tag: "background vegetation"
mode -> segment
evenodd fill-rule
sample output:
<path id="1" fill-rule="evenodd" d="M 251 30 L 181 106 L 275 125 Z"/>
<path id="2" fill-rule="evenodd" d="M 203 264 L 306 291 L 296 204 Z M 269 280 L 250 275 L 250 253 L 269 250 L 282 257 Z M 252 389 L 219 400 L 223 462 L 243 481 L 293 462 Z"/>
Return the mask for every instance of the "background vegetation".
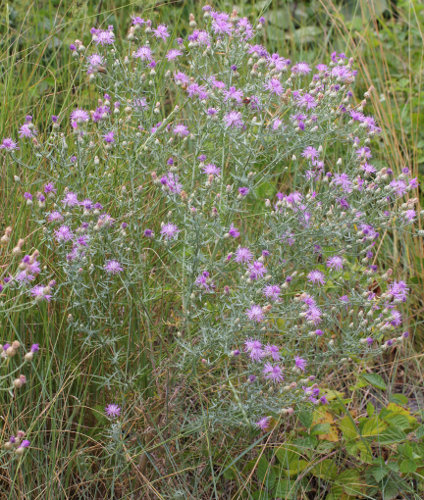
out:
<path id="1" fill-rule="evenodd" d="M 412 340 L 406 346 L 380 358 L 370 372 L 345 371 L 339 374 L 341 385 L 350 388 L 348 400 L 341 390 L 325 412 L 293 418 L 290 431 L 283 435 L 272 433 L 266 441 L 253 441 L 247 450 L 233 445 L 238 436 L 215 438 L 206 427 L 202 438 L 194 442 L 182 435 L 174 436 L 162 409 L 172 403 L 166 386 L 155 382 L 167 380 L 167 373 L 161 373 L 160 363 L 164 356 L 172 356 L 173 345 L 168 332 L 173 327 L 172 304 L 152 312 L 156 331 L 143 333 L 137 340 L 141 354 L 137 362 L 150 368 L 137 373 L 138 394 L 130 400 L 140 418 L 127 424 L 119 436 L 105 436 L 107 423 L 96 395 L 96 383 L 89 375 L 100 359 L 95 355 L 82 357 L 77 343 L 73 343 L 64 320 L 67 309 L 46 310 L 23 321 L 16 315 L 7 319 L 0 327 L 4 340 L 17 336 L 27 344 L 34 340 L 34 332 L 43 331 L 42 352 L 35 364 L 31 390 L 21 393 L 18 415 L 5 398 L 1 400 L 1 440 L 7 440 L 16 419 L 31 421 L 32 415 L 41 415 L 30 432 L 41 437 L 28 457 L 10 462 L 9 454 L 0 455 L 0 490 L 2 498 L 335 498 L 422 498 L 424 494 L 423 392 L 423 288 L 424 274 L 422 240 L 399 241 L 395 236 L 385 238 L 378 257 L 390 266 L 405 269 L 413 289 L 408 322 Z M 376 119 L 382 127 L 384 139 L 380 155 L 396 173 L 407 165 L 422 184 L 424 177 L 424 93 L 424 5 L 419 0 L 385 0 L 238 1 L 216 1 L 213 6 L 227 11 L 235 7 L 250 18 L 262 14 L 266 19 L 267 46 L 294 60 L 325 61 L 334 50 L 355 58 L 360 77 L 355 94 L 360 95 L 372 86 L 377 90 L 372 96 Z M 204 2 L 196 0 L 176 1 L 124 1 L 27 0 L 0 3 L 0 137 L 16 136 L 18 126 L 27 114 L 33 115 L 35 125 L 48 122 L 52 114 L 69 113 L 76 101 L 91 107 L 95 96 L 85 82 L 86 74 L 76 70 L 68 44 L 88 33 L 92 26 L 114 25 L 117 33 L 125 33 L 131 14 L 152 17 L 169 25 L 187 26 L 190 12 L 199 19 Z M 4 175 L 0 181 L 1 232 L 10 224 L 19 234 L 27 234 L 28 222 L 17 187 L 6 184 Z M 135 458 L 126 453 L 125 442 L 135 438 L 135 429 L 143 429 L 145 452 Z M 39 171 L 20 172 L 22 185 L 29 186 L 38 180 Z M 94 464 L 108 442 L 114 443 L 105 461 Z M 0 266 L 6 269 L 6 254 L 1 251 Z"/>

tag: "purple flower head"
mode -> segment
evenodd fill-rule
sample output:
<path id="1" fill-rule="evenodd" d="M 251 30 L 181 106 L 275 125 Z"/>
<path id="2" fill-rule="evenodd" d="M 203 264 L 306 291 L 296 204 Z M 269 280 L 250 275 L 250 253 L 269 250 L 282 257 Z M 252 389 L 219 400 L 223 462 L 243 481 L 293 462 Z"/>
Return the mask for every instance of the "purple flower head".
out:
<path id="1" fill-rule="evenodd" d="M 65 196 L 63 200 L 62 199 L 62 204 L 67 207 L 71 207 L 78 206 L 79 204 L 78 198 L 76 194 L 72 192 L 68 192 Z"/>
<path id="2" fill-rule="evenodd" d="M 114 404 L 108 404 L 105 408 L 105 412 L 108 417 L 111 418 L 117 418 L 119 417 L 121 413 L 121 409 L 118 405 Z"/>
<path id="3" fill-rule="evenodd" d="M 154 36 L 163 40 L 165 40 L 171 35 L 168 33 L 168 29 L 166 25 L 162 24 L 161 24 L 157 26 L 157 27 L 153 32 Z"/>
<path id="4" fill-rule="evenodd" d="M 118 261 L 114 260 L 108 260 L 104 266 L 104 268 L 108 273 L 113 274 L 117 274 L 123 271 L 123 269 L 121 265 Z"/>
<path id="5" fill-rule="evenodd" d="M 268 429 L 270 422 L 270 417 L 264 417 L 254 424 L 258 427 L 258 428 L 264 431 L 265 431 Z"/>
<path id="6" fill-rule="evenodd" d="M 265 379 L 271 380 L 272 382 L 277 383 L 282 382 L 284 379 L 282 372 L 282 371 L 279 365 L 273 365 L 270 363 L 266 363 L 263 368 L 263 372 Z"/>
<path id="7" fill-rule="evenodd" d="M 18 149 L 17 143 L 10 138 L 4 138 L 2 141 L 1 145 L 0 143 L 0 149 L 3 149 L 8 152 L 14 151 Z"/>
<path id="8" fill-rule="evenodd" d="M 151 61 L 152 59 L 152 52 L 150 47 L 148 46 L 141 46 L 137 51 L 133 53 L 133 58 L 138 58 L 144 61 Z"/>
<path id="9" fill-rule="evenodd" d="M 305 371 L 306 365 L 307 365 L 307 361 L 304 359 L 298 356 L 296 356 L 295 359 L 295 366 L 301 370 L 301 371 Z"/>
<path id="10" fill-rule="evenodd" d="M 281 292 L 281 288 L 277 285 L 268 285 L 263 289 L 263 293 L 265 297 L 273 301 L 277 301 Z"/>
<path id="11" fill-rule="evenodd" d="M 161 230 L 161 234 L 165 239 L 170 240 L 175 239 L 177 236 L 179 231 L 178 227 L 174 224 L 170 223 L 167 223 L 162 226 Z"/>
<path id="12" fill-rule="evenodd" d="M 326 264 L 328 268 L 338 270 L 342 270 L 343 268 L 343 259 L 339 256 L 333 256 L 328 259 Z"/>
<path id="13" fill-rule="evenodd" d="M 242 116 L 240 112 L 232 111 L 230 112 L 224 116 L 224 121 L 227 128 L 231 127 L 232 128 L 241 128 L 245 125 L 244 124 L 242 120 Z"/>
<path id="14" fill-rule="evenodd" d="M 264 314 L 262 309 L 261 306 L 257 305 L 253 305 L 248 309 L 247 308 L 246 313 L 249 319 L 252 321 L 259 323 L 264 320 Z"/>
<path id="15" fill-rule="evenodd" d="M 31 289 L 31 295 L 37 300 L 44 300 L 48 302 L 49 302 L 52 296 L 52 295 L 48 293 L 48 287 L 45 287 L 41 285 L 37 285 Z"/>
<path id="16" fill-rule="evenodd" d="M 231 225 L 228 232 L 229 235 L 234 238 L 238 238 L 240 235 L 240 233 L 237 228 L 236 229 L 232 223 Z"/>
<path id="17" fill-rule="evenodd" d="M 84 123 L 88 122 L 90 117 L 88 112 L 84 110 L 78 108 L 78 109 L 73 110 L 70 116 L 71 120 L 71 122 L 80 123 Z"/>
<path id="18" fill-rule="evenodd" d="M 106 143 L 111 144 L 115 142 L 114 136 L 114 132 L 112 131 L 110 131 L 103 135 L 103 137 Z"/>
<path id="19" fill-rule="evenodd" d="M 312 270 L 308 275 L 308 281 L 313 284 L 325 285 L 325 277 L 323 273 L 321 271 L 317 270 Z"/>
<path id="20" fill-rule="evenodd" d="M 66 242 L 70 240 L 74 237 L 73 233 L 67 225 L 62 225 L 54 232 L 56 240 L 59 242 Z"/>
<path id="21" fill-rule="evenodd" d="M 205 174 L 210 175 L 219 176 L 221 171 L 221 169 L 214 164 L 210 163 L 210 164 L 205 165 L 202 170 Z"/>
<path id="22" fill-rule="evenodd" d="M 265 352 L 267 356 L 269 356 L 275 361 L 279 361 L 280 359 L 280 355 L 278 346 L 268 344 L 265 348 Z"/>
<path id="23" fill-rule="evenodd" d="M 248 262 L 252 260 L 253 256 L 252 252 L 247 248 L 245 247 L 240 247 L 236 250 L 235 254 L 235 258 L 234 260 L 239 263 L 246 262 Z"/>
<path id="24" fill-rule="evenodd" d="M 265 267 L 261 261 L 253 261 L 255 262 L 249 264 L 248 266 L 248 270 L 250 279 L 255 280 L 256 280 L 263 277 L 267 271 Z"/>
<path id="25" fill-rule="evenodd" d="M 174 135 L 178 135 L 180 137 L 185 137 L 189 135 L 189 131 L 188 129 L 185 125 L 181 124 L 177 124 L 174 128 L 173 131 Z"/>
<path id="26" fill-rule="evenodd" d="M 245 352 L 249 353 L 249 356 L 252 361 L 260 361 L 262 358 L 266 356 L 266 354 L 262 347 L 262 343 L 260 341 L 252 339 L 248 339 L 245 343 Z"/>

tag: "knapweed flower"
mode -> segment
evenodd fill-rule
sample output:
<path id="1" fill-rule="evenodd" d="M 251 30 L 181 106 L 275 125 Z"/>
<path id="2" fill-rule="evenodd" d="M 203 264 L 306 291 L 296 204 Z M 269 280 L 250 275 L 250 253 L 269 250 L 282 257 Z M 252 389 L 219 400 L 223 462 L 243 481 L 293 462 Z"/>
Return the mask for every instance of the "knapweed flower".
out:
<path id="1" fill-rule="evenodd" d="M 244 124 L 242 120 L 242 116 L 240 112 L 232 111 L 231 111 L 224 116 L 224 121 L 227 128 L 241 128 L 245 125 Z"/>
<path id="2" fill-rule="evenodd" d="M 182 51 L 178 49 L 170 49 L 166 55 L 167 60 L 170 61 L 174 60 L 178 57 L 182 55 L 183 55 Z"/>
<path id="3" fill-rule="evenodd" d="M 17 143 L 10 138 L 4 138 L 1 143 L 0 145 L 0 149 L 2 149 L 8 152 L 14 151 L 18 149 Z"/>
<path id="4" fill-rule="evenodd" d="M 309 273 L 308 274 L 308 281 L 313 284 L 325 285 L 325 277 L 323 273 L 321 271 L 317 270 L 314 270 Z"/>
<path id="5" fill-rule="evenodd" d="M 167 223 L 162 226 L 162 227 L 160 232 L 163 237 L 168 240 L 171 240 L 176 238 L 178 234 L 179 230 L 177 226 L 175 224 L 171 223 Z"/>
<path id="6" fill-rule="evenodd" d="M 270 424 L 270 417 L 262 417 L 262 418 L 254 424 L 260 429 L 264 431 L 266 431 L 268 428 Z"/>
<path id="7" fill-rule="evenodd" d="M 343 258 L 339 256 L 333 256 L 328 259 L 327 260 L 326 264 L 328 268 L 338 270 L 342 270 L 343 268 Z"/>
<path id="8" fill-rule="evenodd" d="M 263 278 L 265 274 L 267 271 L 265 267 L 261 261 L 253 261 L 255 262 L 249 264 L 248 267 L 249 278 L 252 280 L 256 280 L 260 278 Z"/>
<path id="9" fill-rule="evenodd" d="M 80 123 L 84 123 L 88 122 L 90 117 L 88 112 L 82 109 L 77 109 L 73 110 L 70 116 L 71 120 L 71 122 Z"/>
<path id="10" fill-rule="evenodd" d="M 257 305 L 253 305 L 248 309 L 247 308 L 246 313 L 249 319 L 253 321 L 258 323 L 264 320 L 264 314 L 261 306 Z"/>
<path id="11" fill-rule="evenodd" d="M 174 135 L 180 136 L 181 137 L 185 137 L 189 135 L 189 131 L 188 129 L 185 125 L 181 124 L 177 124 L 174 128 L 173 131 Z"/>
<path id="12" fill-rule="evenodd" d="M 265 348 L 265 351 L 266 355 L 271 357 L 274 361 L 279 361 L 280 359 L 279 347 L 275 345 L 267 344 Z"/>
<path id="13" fill-rule="evenodd" d="M 245 351 L 249 354 L 250 359 L 253 361 L 258 361 L 262 359 L 262 358 L 266 356 L 266 352 L 263 349 L 262 343 L 260 341 L 253 339 L 249 339 L 244 342 L 245 347 Z"/>
<path id="14" fill-rule="evenodd" d="M 79 204 L 78 197 L 75 193 L 71 192 L 67 192 L 65 196 L 63 200 L 62 199 L 62 204 L 66 207 L 71 207 L 78 206 Z"/>
<path id="15" fill-rule="evenodd" d="M 168 33 L 168 29 L 166 25 L 162 24 L 161 24 L 157 26 L 157 27 L 153 32 L 154 36 L 163 40 L 165 40 L 171 35 Z"/>
<path id="16" fill-rule="evenodd" d="M 248 248 L 244 247 L 238 247 L 235 253 L 235 258 L 234 260 L 239 263 L 248 262 L 252 261 L 253 255 L 252 253 Z"/>
<path id="17" fill-rule="evenodd" d="M 296 356 L 295 359 L 295 364 L 296 368 L 300 369 L 301 371 L 305 371 L 306 365 L 307 365 L 307 361 L 304 359 L 298 356 Z"/>
<path id="18" fill-rule="evenodd" d="M 397 302 L 405 302 L 407 298 L 409 291 L 409 289 L 404 281 L 394 281 L 389 287 L 387 293 L 392 296 L 394 301 Z"/>
<path id="19" fill-rule="evenodd" d="M 105 412 L 107 416 L 108 417 L 113 419 L 119 417 L 121 413 L 121 409 L 118 405 L 114 404 L 108 404 L 105 408 Z"/>
<path id="20" fill-rule="evenodd" d="M 55 232 L 55 237 L 58 242 L 66 242 L 73 239 L 74 235 L 70 229 L 67 225 L 61 225 Z"/>
<path id="21" fill-rule="evenodd" d="M 151 61 L 152 59 L 152 51 L 150 47 L 148 46 L 142 46 L 133 53 L 133 58 L 138 58 L 142 60 Z"/>
<path id="22" fill-rule="evenodd" d="M 240 235 L 240 233 L 236 227 L 232 224 L 231 225 L 228 232 L 229 235 L 234 238 L 238 238 Z"/>
<path id="23" fill-rule="evenodd" d="M 277 285 L 268 285 L 263 289 L 263 293 L 265 297 L 273 301 L 277 301 L 281 292 L 281 288 Z"/>
<path id="24" fill-rule="evenodd" d="M 202 169 L 203 172 L 208 175 L 219 176 L 221 171 L 221 169 L 214 164 L 206 164 Z"/>
<path id="25" fill-rule="evenodd" d="M 278 383 L 284 380 L 281 367 L 278 365 L 273 365 L 270 363 L 266 363 L 264 366 L 263 370 L 264 378 L 270 380 L 275 383 Z"/>
<path id="26" fill-rule="evenodd" d="M 41 285 L 37 285 L 31 289 L 31 295 L 37 300 L 44 300 L 48 302 L 49 302 L 52 296 L 49 292 L 50 292 L 50 287 L 45 287 Z"/>
<path id="27" fill-rule="evenodd" d="M 108 273 L 113 274 L 117 274 L 123 271 L 123 269 L 121 265 L 118 261 L 114 260 L 108 260 L 104 266 L 104 268 Z"/>

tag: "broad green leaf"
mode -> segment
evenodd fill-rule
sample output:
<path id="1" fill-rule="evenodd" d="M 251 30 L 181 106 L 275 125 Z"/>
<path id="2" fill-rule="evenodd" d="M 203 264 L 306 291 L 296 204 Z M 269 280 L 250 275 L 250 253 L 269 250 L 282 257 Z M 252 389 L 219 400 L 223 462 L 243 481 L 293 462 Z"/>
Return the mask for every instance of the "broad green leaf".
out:
<path id="1" fill-rule="evenodd" d="M 400 471 L 403 473 L 414 473 L 417 468 L 417 464 L 414 460 L 410 459 L 404 459 L 400 464 Z"/>
<path id="2" fill-rule="evenodd" d="M 372 386 L 382 390 L 386 390 L 387 386 L 383 379 L 379 374 L 373 373 L 365 373 L 361 374 L 361 376 L 364 380 L 368 382 Z"/>
<path id="3" fill-rule="evenodd" d="M 378 435 L 387 428 L 387 424 L 383 421 L 376 417 L 369 417 L 364 423 L 361 430 L 361 436 L 366 437 Z"/>

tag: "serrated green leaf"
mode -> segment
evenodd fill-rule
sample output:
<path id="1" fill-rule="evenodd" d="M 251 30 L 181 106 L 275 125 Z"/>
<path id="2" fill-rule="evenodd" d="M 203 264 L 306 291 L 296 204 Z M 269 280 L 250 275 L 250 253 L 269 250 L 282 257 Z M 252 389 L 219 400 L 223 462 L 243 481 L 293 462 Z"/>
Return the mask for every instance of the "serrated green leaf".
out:
<path id="1" fill-rule="evenodd" d="M 403 473 L 413 473 L 417 469 L 417 465 L 415 461 L 411 459 L 404 459 L 400 464 L 400 471 Z"/>
<path id="2" fill-rule="evenodd" d="M 317 424 L 312 427 L 310 433 L 311 431 L 311 435 L 327 434 L 330 430 L 331 429 L 330 424 L 326 423 L 320 423 L 322 424 Z"/>
<path id="3" fill-rule="evenodd" d="M 387 386 L 383 379 L 379 374 L 373 373 L 364 373 L 360 375 L 364 380 L 374 387 L 382 390 L 386 390 Z"/>
<path id="4" fill-rule="evenodd" d="M 362 426 L 361 430 L 361 434 L 363 437 L 367 437 L 379 435 L 383 431 L 387 428 L 387 424 L 383 421 L 376 417 L 371 417 L 366 420 Z"/>

